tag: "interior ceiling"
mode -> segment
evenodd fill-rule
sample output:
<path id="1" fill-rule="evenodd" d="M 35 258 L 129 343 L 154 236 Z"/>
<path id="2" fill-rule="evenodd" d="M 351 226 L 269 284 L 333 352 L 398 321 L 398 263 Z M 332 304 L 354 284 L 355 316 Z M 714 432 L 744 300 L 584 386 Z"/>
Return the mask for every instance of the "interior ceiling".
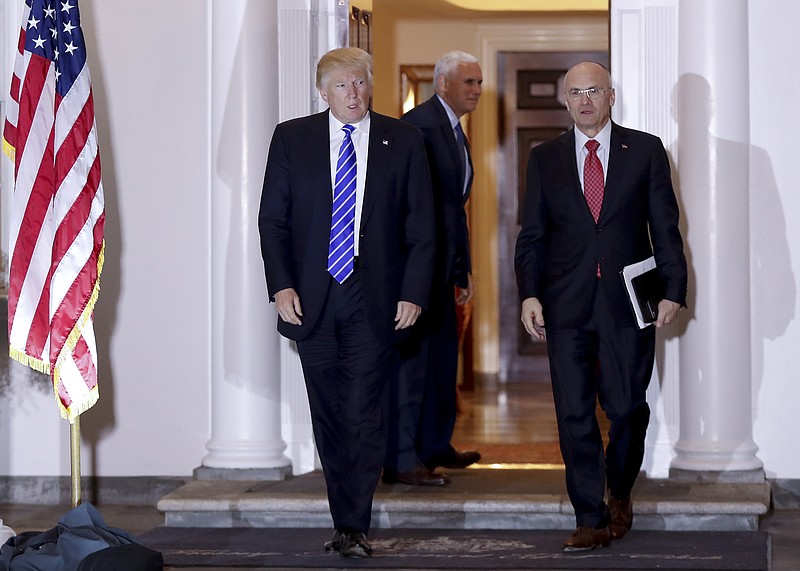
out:
<path id="1" fill-rule="evenodd" d="M 509 16 L 522 13 L 578 11 L 585 12 L 608 11 L 609 0 L 372 0 L 373 10 L 391 12 L 395 17 L 408 18 L 476 18 Z"/>

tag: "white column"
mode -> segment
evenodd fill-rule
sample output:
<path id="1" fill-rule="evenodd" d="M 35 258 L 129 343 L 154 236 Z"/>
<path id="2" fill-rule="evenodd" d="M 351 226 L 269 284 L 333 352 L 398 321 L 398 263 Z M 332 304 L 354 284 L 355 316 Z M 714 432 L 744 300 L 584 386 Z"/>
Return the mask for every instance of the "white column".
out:
<path id="1" fill-rule="evenodd" d="M 281 435 L 281 393 L 279 337 L 275 329 L 276 312 L 269 306 L 258 237 L 257 216 L 269 140 L 277 119 L 276 9 L 274 3 L 243 0 L 210 0 L 210 140 L 209 161 L 211 188 L 210 193 L 212 334 L 210 350 L 212 354 L 212 434 L 207 446 L 209 453 L 202 462 L 205 468 L 240 469 L 275 469 L 279 476 L 285 475 L 290 464 Z"/>
<path id="2" fill-rule="evenodd" d="M 672 110 L 672 97 L 677 80 L 678 40 L 678 0 L 612 0 L 610 15 L 612 80 L 616 91 L 616 102 L 612 112 L 613 120 L 624 126 L 648 132 L 661 137 L 674 168 L 677 157 L 678 124 Z M 672 326 L 657 333 L 656 364 L 647 397 L 651 410 L 643 468 L 651 478 L 666 478 L 669 474 L 670 463 L 674 455 L 673 447 L 677 439 L 680 419 L 679 406 L 679 328 Z M 673 181 L 677 184 L 677 173 L 673 170 Z"/>
<path id="3" fill-rule="evenodd" d="M 702 477 L 699 472 L 712 472 L 715 476 L 763 479 L 762 463 L 755 456 L 757 448 L 752 439 L 750 333 L 748 147 L 749 143 L 748 0 L 684 0 L 680 1 L 677 106 L 679 129 L 679 173 L 690 273 L 688 310 L 683 317 L 686 327 L 680 346 L 680 437 L 675 448 L 677 456 L 671 465 L 676 476 Z"/>
<path id="4" fill-rule="evenodd" d="M 326 108 L 315 86 L 315 75 L 316 65 L 320 57 L 329 50 L 347 45 L 348 2 L 337 0 L 278 0 L 278 37 L 280 100 L 280 121 L 314 113 Z M 313 436 L 310 412 L 304 378 L 295 343 L 285 339 L 280 340 L 281 368 L 281 390 L 283 398 L 282 432 L 288 447 L 286 452 L 292 460 L 294 473 L 299 474 L 311 471 L 319 467 Z"/>

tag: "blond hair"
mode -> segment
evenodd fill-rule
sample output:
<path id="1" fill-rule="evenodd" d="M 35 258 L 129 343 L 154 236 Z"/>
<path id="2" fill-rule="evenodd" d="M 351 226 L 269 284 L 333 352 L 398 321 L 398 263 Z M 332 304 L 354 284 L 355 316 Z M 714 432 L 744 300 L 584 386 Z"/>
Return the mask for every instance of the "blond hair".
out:
<path id="1" fill-rule="evenodd" d="M 323 55 L 318 63 L 316 73 L 316 85 L 317 89 L 322 89 L 330 74 L 336 70 L 343 69 L 356 72 L 365 72 L 370 86 L 373 84 L 372 69 L 372 57 L 365 51 L 359 48 L 349 47 L 345 47 L 332 50 Z"/>

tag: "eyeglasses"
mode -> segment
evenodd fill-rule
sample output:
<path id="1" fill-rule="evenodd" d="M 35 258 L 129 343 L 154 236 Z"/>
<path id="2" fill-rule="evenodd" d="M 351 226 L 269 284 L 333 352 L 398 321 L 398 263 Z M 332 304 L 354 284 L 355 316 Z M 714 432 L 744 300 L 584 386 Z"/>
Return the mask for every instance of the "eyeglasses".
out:
<path id="1" fill-rule="evenodd" d="M 605 92 L 610 90 L 612 88 L 588 88 L 586 89 L 573 89 L 566 92 L 566 95 L 572 100 L 580 100 L 584 94 L 591 100 L 596 100 L 601 98 L 604 96 Z"/>

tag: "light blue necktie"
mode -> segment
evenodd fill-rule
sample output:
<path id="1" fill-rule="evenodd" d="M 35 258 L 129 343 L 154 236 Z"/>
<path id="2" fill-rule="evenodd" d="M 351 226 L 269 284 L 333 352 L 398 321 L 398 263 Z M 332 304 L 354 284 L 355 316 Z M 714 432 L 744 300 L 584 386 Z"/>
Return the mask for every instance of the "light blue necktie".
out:
<path id="1" fill-rule="evenodd" d="M 351 125 L 347 124 L 343 126 L 344 138 L 339 150 L 334 184 L 332 218 L 328 259 L 328 271 L 341 285 L 354 271 L 354 229 L 356 198 L 356 154 L 351 135 L 355 128 Z"/>

